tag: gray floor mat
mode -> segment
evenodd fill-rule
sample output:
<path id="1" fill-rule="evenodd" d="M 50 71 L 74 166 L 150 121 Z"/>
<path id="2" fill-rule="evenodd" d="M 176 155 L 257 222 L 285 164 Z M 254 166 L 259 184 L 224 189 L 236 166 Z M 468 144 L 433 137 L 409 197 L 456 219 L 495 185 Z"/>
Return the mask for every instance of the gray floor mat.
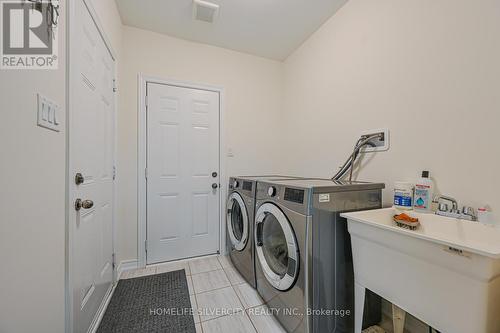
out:
<path id="1" fill-rule="evenodd" d="M 188 287 L 184 269 L 172 272 L 123 280 L 119 281 L 98 329 L 97 333 L 118 333 L 139 332 L 144 333 L 155 332 L 196 333 L 195 324 L 193 319 Z"/>

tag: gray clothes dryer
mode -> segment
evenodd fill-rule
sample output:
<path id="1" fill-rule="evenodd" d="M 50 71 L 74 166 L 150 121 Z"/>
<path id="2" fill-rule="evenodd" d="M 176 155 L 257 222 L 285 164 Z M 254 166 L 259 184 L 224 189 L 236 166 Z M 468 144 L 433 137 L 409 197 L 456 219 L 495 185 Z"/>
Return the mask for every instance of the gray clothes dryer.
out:
<path id="1" fill-rule="evenodd" d="M 354 286 L 351 245 L 346 220 L 339 215 L 344 212 L 381 208 L 383 183 L 335 182 L 330 180 L 312 179 L 262 181 L 257 183 L 255 225 L 255 257 L 257 288 L 258 292 L 287 332 L 302 333 L 352 333 L 354 328 Z M 380 297 L 367 297 L 370 304 L 366 310 L 366 326 L 380 322 Z"/>
<path id="2" fill-rule="evenodd" d="M 269 175 L 265 176 L 252 176 L 230 177 L 229 182 L 226 222 L 226 240 L 228 253 L 233 264 L 238 271 L 242 276 L 252 287 L 256 288 L 255 273 L 254 244 L 253 238 L 254 230 L 255 197 L 257 182 L 262 180 L 297 179 L 297 177 L 276 175 Z"/>

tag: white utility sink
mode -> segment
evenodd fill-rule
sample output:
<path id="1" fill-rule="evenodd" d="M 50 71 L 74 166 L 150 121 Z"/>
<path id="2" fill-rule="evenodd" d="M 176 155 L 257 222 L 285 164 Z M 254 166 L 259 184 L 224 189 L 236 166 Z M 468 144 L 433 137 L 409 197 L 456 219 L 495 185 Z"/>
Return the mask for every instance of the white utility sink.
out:
<path id="1" fill-rule="evenodd" d="M 393 208 L 341 214 L 348 220 L 348 228 L 351 235 L 356 289 L 357 318 L 359 314 L 359 305 L 364 297 L 364 288 L 369 289 L 443 333 L 500 333 L 500 228 L 473 222 L 429 214 L 409 213 L 412 217 L 418 217 L 421 224 L 417 230 L 413 231 L 396 226 L 392 219 L 398 212 Z M 361 332 L 361 326 L 357 319 L 356 332 Z"/>

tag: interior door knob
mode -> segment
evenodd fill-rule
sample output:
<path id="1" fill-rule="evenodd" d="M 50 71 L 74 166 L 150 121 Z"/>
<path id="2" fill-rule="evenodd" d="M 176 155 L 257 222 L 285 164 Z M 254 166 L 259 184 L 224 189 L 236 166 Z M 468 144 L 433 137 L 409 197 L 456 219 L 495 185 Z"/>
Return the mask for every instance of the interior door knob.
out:
<path id="1" fill-rule="evenodd" d="M 94 204 L 92 200 L 87 200 L 77 199 L 75 202 L 75 210 L 78 211 L 82 208 L 87 209 L 88 209 L 92 208 Z"/>
<path id="2" fill-rule="evenodd" d="M 217 183 L 213 183 L 212 186 L 213 189 L 217 189 L 218 188 L 218 184 Z"/>

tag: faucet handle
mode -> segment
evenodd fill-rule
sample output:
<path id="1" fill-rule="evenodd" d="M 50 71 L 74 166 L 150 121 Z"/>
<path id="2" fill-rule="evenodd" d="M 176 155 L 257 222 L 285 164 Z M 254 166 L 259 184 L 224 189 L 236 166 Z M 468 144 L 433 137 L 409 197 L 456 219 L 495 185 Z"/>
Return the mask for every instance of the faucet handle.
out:
<path id="1" fill-rule="evenodd" d="M 462 213 L 465 215 L 471 216 L 474 217 L 476 216 L 476 213 L 474 208 L 466 206 L 465 205 L 462 209 Z"/>
<path id="2" fill-rule="evenodd" d="M 448 211 L 449 206 L 447 204 L 447 211 L 458 213 L 459 213 L 458 203 L 457 200 L 452 197 L 444 195 L 438 195 L 440 196 L 436 196 L 433 201 L 435 203 L 441 204 L 443 202 L 441 201 L 446 201 L 450 203 L 451 203 L 452 208 L 449 210 Z"/>
<path id="3" fill-rule="evenodd" d="M 439 211 L 443 212 L 447 212 L 449 211 L 448 206 L 448 204 L 444 203 L 439 203 L 439 206 L 438 207 Z"/>

